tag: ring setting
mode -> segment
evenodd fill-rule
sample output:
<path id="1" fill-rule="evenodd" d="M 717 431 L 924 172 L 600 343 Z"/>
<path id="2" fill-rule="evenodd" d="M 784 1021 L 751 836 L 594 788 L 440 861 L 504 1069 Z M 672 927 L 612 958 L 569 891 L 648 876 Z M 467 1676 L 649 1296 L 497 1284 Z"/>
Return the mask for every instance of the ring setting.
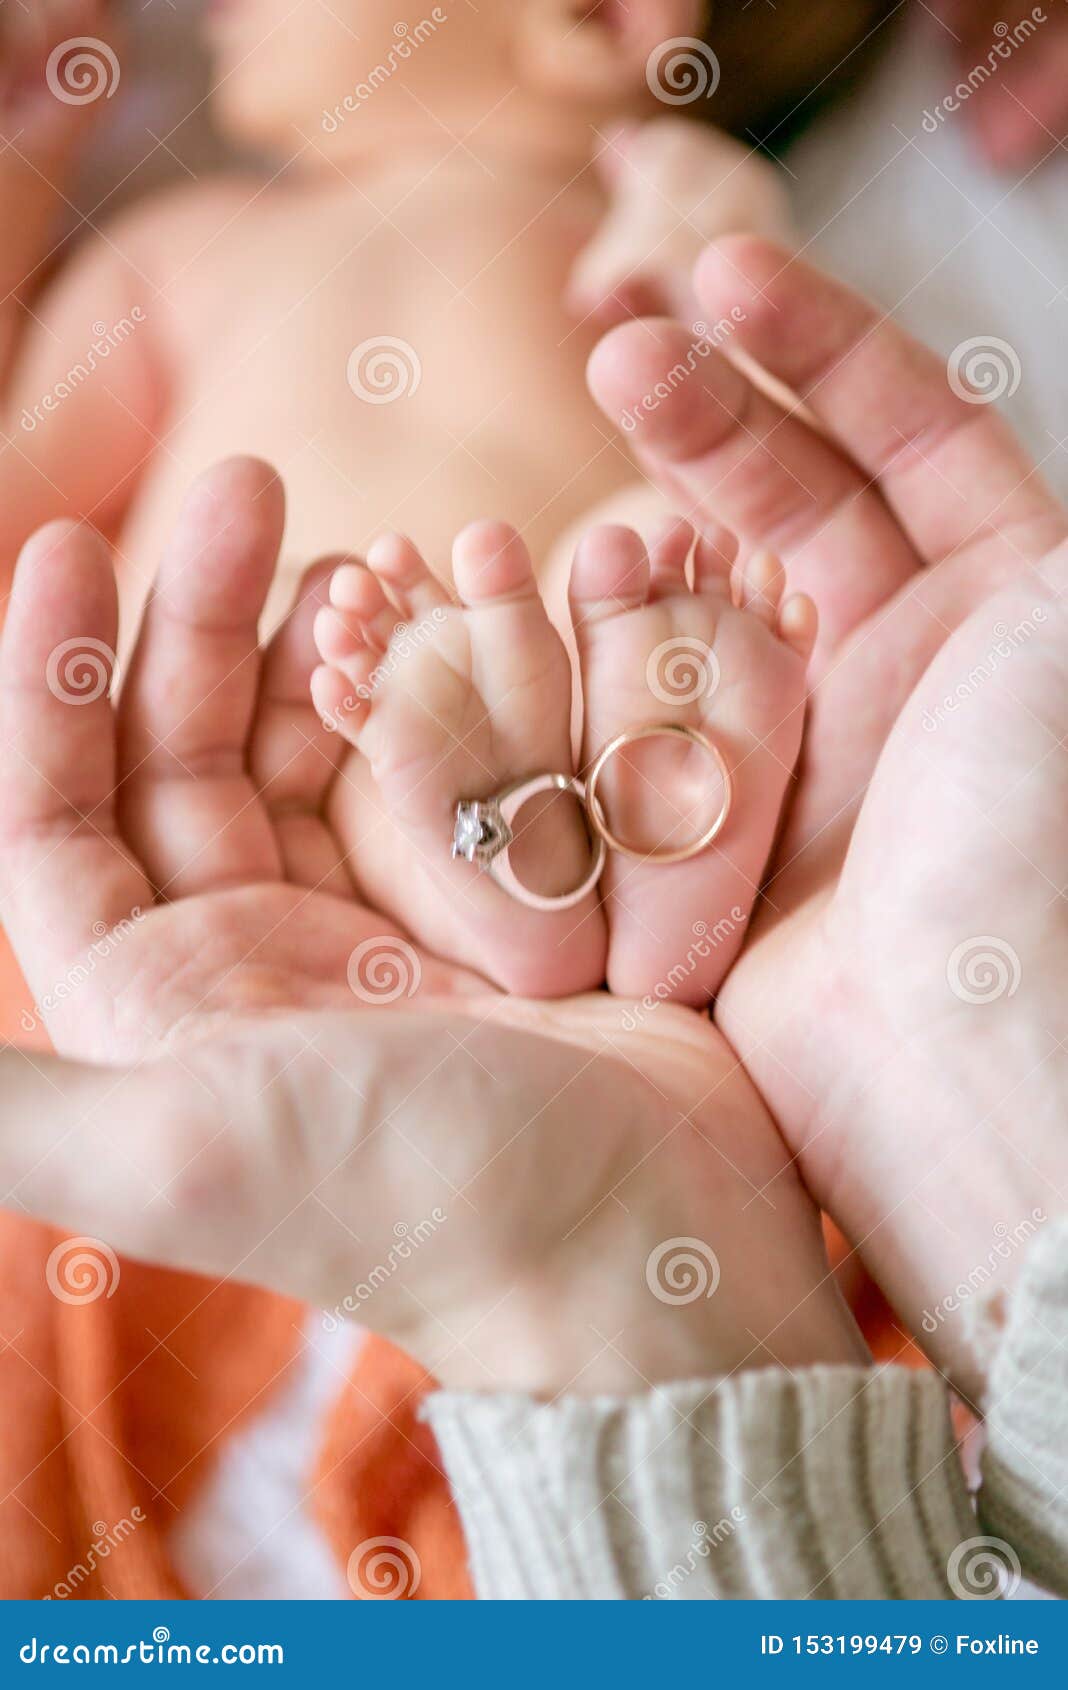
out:
<path id="1" fill-rule="evenodd" d="M 510 846 L 514 839 L 514 832 L 504 819 L 497 798 L 485 800 L 461 800 L 457 806 L 451 855 L 485 866 Z"/>
<path id="2" fill-rule="evenodd" d="M 508 895 L 529 907 L 547 912 L 569 909 L 582 902 L 599 883 L 609 851 L 646 864 L 667 865 L 688 860 L 709 848 L 724 828 L 733 806 L 734 787 L 729 765 L 718 745 L 699 730 L 680 724 L 649 724 L 624 731 L 608 742 L 593 761 L 585 780 L 563 773 L 549 772 L 517 781 L 485 799 L 460 799 L 455 810 L 451 854 L 487 871 Z M 611 831 L 597 791 L 606 766 L 616 754 L 633 744 L 656 738 L 680 739 L 704 753 L 718 773 L 722 788 L 720 808 L 712 823 L 693 841 L 679 848 L 637 849 Z M 591 847 L 591 863 L 585 878 L 571 891 L 554 897 L 535 893 L 517 878 L 508 855 L 516 836 L 516 819 L 520 810 L 536 795 L 553 792 L 570 793 L 582 805 Z"/>
<path id="3" fill-rule="evenodd" d="M 456 806 L 451 854 L 486 870 L 511 897 L 531 908 L 550 913 L 575 907 L 591 893 L 602 876 L 608 849 L 600 833 L 590 825 L 591 812 L 584 781 L 569 774 L 549 772 L 515 782 L 486 799 L 461 799 Z M 589 870 L 578 886 L 562 895 L 548 896 L 534 892 L 519 880 L 510 863 L 509 850 L 516 837 L 515 819 L 528 801 L 542 793 L 571 793 L 582 806 L 590 836 L 591 860 Z"/>

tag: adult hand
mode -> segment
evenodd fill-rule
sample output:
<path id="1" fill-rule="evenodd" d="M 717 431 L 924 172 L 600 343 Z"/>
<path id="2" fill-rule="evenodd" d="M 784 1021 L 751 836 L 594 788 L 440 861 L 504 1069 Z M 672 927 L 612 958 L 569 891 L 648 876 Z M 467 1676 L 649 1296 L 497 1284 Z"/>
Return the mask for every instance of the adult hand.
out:
<path id="1" fill-rule="evenodd" d="M 954 71 L 969 90 L 964 116 L 985 156 L 996 167 L 1024 172 L 1059 151 L 1059 144 L 1068 131 L 1068 11 L 1061 0 L 1049 0 L 1048 6 L 1023 7 L 1009 17 L 1001 0 L 932 0 L 931 10 L 944 30 L 935 32 L 948 43 Z"/>
<path id="2" fill-rule="evenodd" d="M 593 354 L 591 384 L 609 416 L 643 416 L 632 436 L 650 474 L 701 522 L 728 524 L 746 545 L 781 550 L 791 585 L 816 597 L 824 629 L 798 791 L 750 942 L 722 991 L 716 1016 L 761 1086 L 815 1194 L 862 1249 L 880 1282 L 938 1362 L 975 1391 L 981 1386 L 959 1315 L 947 1318 L 944 1305 L 985 1275 L 1010 1285 L 1016 1245 L 1068 1196 L 1067 1075 L 1063 1042 L 1065 967 L 1064 841 L 1068 802 L 1068 759 L 1065 754 L 1067 518 L 992 407 L 955 392 L 944 365 L 850 292 L 762 241 L 732 240 L 704 257 L 695 278 L 703 314 L 712 321 L 738 306 L 740 347 L 803 398 L 813 421 L 783 412 L 718 353 L 694 349 L 679 325 L 642 323 L 615 330 Z M 667 396 L 650 410 L 640 402 L 654 391 Z"/>
<path id="3" fill-rule="evenodd" d="M 9 1201 L 121 1251 L 178 1267 L 245 1278 L 364 1321 L 407 1347 L 450 1384 L 538 1389 L 641 1389 L 653 1380 L 768 1365 L 863 1360 L 863 1351 L 827 1272 L 816 1214 L 764 1107 L 719 1034 L 695 1016 L 661 1009 L 638 1034 L 625 1034 L 624 1008 L 604 995 L 543 1007 L 487 996 L 484 984 L 423 956 L 358 900 L 349 871 L 353 851 L 326 824 L 339 747 L 310 706 L 311 624 L 331 564 L 309 574 L 296 609 L 265 652 L 255 634 L 282 530 L 282 489 L 265 465 L 239 459 L 203 477 L 185 506 L 155 588 L 116 711 L 105 693 L 107 657 L 116 644 L 114 575 L 107 552 L 91 533 L 63 523 L 44 530 L 23 550 L 3 639 L 0 879 L 6 922 L 49 1029 L 61 1051 L 125 1066 L 93 1068 L 8 1055 L 0 1093 L 0 1176 Z"/>
<path id="4" fill-rule="evenodd" d="M 604 1036 L 612 1025 L 603 998 L 544 1008 L 482 1004 L 478 1015 L 448 1007 L 306 1012 L 228 1030 L 178 1054 L 120 1071 L 5 1055 L 0 1093 L 0 1180 L 10 1202 L 83 1236 L 86 1261 L 108 1275 L 108 1249 L 184 1269 L 251 1281 L 332 1311 L 333 1322 L 354 1319 L 402 1345 L 449 1387 L 632 1394 L 663 1380 L 717 1376 L 743 1368 L 865 1361 L 864 1351 L 827 1270 L 816 1215 L 754 1090 L 712 1029 L 687 1011 L 665 1011 L 656 1035 L 620 1059 Z"/>
<path id="5" fill-rule="evenodd" d="M 333 564 L 315 565 L 302 583 L 297 610 L 265 649 L 257 625 L 274 572 L 284 519 L 282 486 L 266 465 L 238 458 L 202 476 L 185 503 L 151 597 L 117 705 L 108 695 L 118 637 L 114 566 L 107 549 L 91 530 L 61 521 L 31 538 L 19 559 L 0 649 L 0 909 L 44 1024 L 61 1052 L 106 1061 L 134 1060 L 166 1039 L 189 1040 L 235 1017 L 313 1007 L 349 1008 L 390 995 L 486 989 L 472 978 L 416 953 L 393 925 L 365 907 L 355 892 L 344 849 L 322 815 L 344 746 L 322 726 L 309 700 L 308 677 L 316 659 L 311 626 Z"/>

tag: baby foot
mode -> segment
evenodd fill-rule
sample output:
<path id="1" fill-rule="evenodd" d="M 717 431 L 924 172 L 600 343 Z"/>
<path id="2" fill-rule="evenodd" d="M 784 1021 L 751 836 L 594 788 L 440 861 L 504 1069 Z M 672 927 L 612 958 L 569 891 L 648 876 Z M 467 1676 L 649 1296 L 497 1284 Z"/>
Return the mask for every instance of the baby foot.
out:
<path id="1" fill-rule="evenodd" d="M 527 908 L 498 886 L 489 869 L 449 856 L 458 801 L 490 797 L 512 782 L 547 772 L 572 773 L 571 674 L 566 649 L 547 618 L 526 548 L 513 528 L 484 521 L 467 528 L 454 542 L 453 565 L 459 604 L 452 600 L 410 542 L 392 534 L 375 543 L 365 565 L 345 564 L 331 578 L 331 606 L 319 612 L 315 637 L 323 663 L 311 681 L 315 705 L 365 760 L 384 823 L 396 831 L 395 870 L 383 900 L 418 940 L 436 953 L 479 970 L 505 989 L 534 997 L 564 995 L 598 986 L 603 982 L 606 936 L 596 890 L 570 909 L 547 912 Z M 582 884 L 592 863 L 582 810 L 573 796 L 557 794 L 532 799 L 519 814 L 509 861 L 523 885 L 542 895 L 559 896 Z"/>
<path id="2" fill-rule="evenodd" d="M 571 604 L 585 697 L 584 762 L 588 768 L 601 748 L 623 731 L 655 725 L 684 724 L 710 739 L 725 758 L 734 793 L 723 829 L 706 851 L 676 864 L 655 863 L 650 855 L 681 849 L 710 829 L 725 801 L 725 784 L 714 757 L 698 745 L 660 736 L 629 745 L 607 761 L 597 792 L 613 835 L 641 853 L 637 859 L 610 853 L 602 887 L 609 932 L 607 982 L 618 995 L 703 1005 L 714 994 L 742 943 L 802 739 L 807 664 L 816 634 L 816 607 L 802 594 L 783 600 L 784 575 L 780 560 L 765 552 L 732 567 L 736 546 L 730 537 L 696 542 L 690 525 L 676 519 L 660 530 L 648 553 L 636 532 L 622 527 L 595 528 L 579 545 L 572 569 Z M 693 588 L 687 585 L 687 563 L 693 550 Z"/>

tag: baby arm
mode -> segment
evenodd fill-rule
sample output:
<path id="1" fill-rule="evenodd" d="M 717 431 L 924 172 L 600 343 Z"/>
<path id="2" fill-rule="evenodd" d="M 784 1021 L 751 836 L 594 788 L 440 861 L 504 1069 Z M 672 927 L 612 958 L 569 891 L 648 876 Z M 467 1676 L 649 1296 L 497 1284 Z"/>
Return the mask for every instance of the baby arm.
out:
<path id="1" fill-rule="evenodd" d="M 105 77 L 115 56 L 111 40 L 111 8 L 106 0 L 36 0 L 35 6 L 0 5 L 0 229 L 0 381 L 9 375 L 19 338 L 32 320 L 25 307 L 32 299 L 62 243 L 62 221 L 72 208 L 69 195 L 81 147 L 107 101 L 65 99 L 55 90 L 99 69 Z M 63 50 L 90 28 L 95 36 L 91 51 L 80 56 Z"/>
<path id="2" fill-rule="evenodd" d="M 5 579 L 23 542 L 38 525 L 60 515 L 79 515 L 102 527 L 115 527 L 138 467 L 153 444 L 150 431 L 161 406 L 159 364 L 152 354 L 152 288 L 121 253 L 135 222 L 129 217 L 110 238 L 91 234 L 64 263 L 63 224 L 71 212 L 70 187 L 87 134 L 107 101 L 66 101 L 56 95 L 55 80 L 64 81 L 64 61 L 54 62 L 54 53 L 68 37 L 92 33 L 101 75 L 115 55 L 110 39 L 110 8 L 99 0 L 42 0 L 41 8 L 6 8 L 0 24 L 0 323 L 0 549 Z"/>
<path id="3" fill-rule="evenodd" d="M 608 138 L 597 162 L 609 192 L 609 207 L 595 235 L 576 261 L 569 289 L 574 309 L 606 326 L 632 315 L 670 314 L 692 323 L 698 311 L 690 280 L 695 261 L 708 243 L 730 233 L 749 232 L 784 241 L 791 239 L 791 219 L 782 173 L 766 156 L 692 117 L 667 116 L 624 128 Z"/>
<path id="4" fill-rule="evenodd" d="M 104 236 L 91 231 L 68 260 L 62 224 L 71 220 L 71 185 L 87 135 L 107 100 L 78 103 L 56 96 L 55 83 L 76 74 L 77 65 L 53 57 L 65 40 L 91 33 L 94 45 L 82 72 L 105 74 L 115 55 L 111 40 L 111 7 L 97 0 L 44 0 L 35 10 L 4 8 L 0 32 L 0 311 L 0 587 L 10 575 L 18 549 L 35 527 L 56 516 L 83 516 L 99 527 L 113 527 L 125 506 L 134 477 L 152 445 L 151 429 L 162 407 L 160 363 L 152 351 L 155 290 L 123 252 L 134 249 L 137 221 L 129 216 Z"/>
<path id="5" fill-rule="evenodd" d="M 165 407 L 166 386 L 155 318 L 159 315 L 156 289 L 120 251 L 121 229 L 114 238 L 94 237 L 34 306 L 34 320 L 20 338 L 0 395 L 0 569 L 5 586 L 21 545 L 41 523 L 63 516 L 83 518 L 105 532 L 114 532 L 125 511 L 138 475 L 156 445 L 156 430 Z"/>

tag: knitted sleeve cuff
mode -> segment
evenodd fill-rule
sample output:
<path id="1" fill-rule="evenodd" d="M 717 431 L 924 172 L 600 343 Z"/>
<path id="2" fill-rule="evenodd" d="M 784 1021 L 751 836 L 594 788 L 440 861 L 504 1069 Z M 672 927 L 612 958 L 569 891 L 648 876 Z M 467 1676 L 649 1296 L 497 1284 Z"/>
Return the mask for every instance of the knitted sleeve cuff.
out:
<path id="1" fill-rule="evenodd" d="M 1012 1548 L 1025 1575 L 1061 1596 L 1068 1596 L 1068 1220 L 1047 1223 L 1029 1247 L 1021 1276 L 1002 1314 L 1004 1327 L 989 1364 L 985 1411 L 986 1444 L 978 1509 L 983 1529 Z"/>
<path id="2" fill-rule="evenodd" d="M 976 1530 L 955 1450 L 944 1386 L 938 1377 L 898 1368 L 819 1368 L 794 1373 L 756 1370 L 716 1382 L 679 1383 L 625 1400 L 563 1398 L 545 1406 L 525 1397 L 435 1394 L 423 1409 L 438 1441 L 462 1516 L 476 1590 L 481 1598 L 938 1598 L 950 1595 L 949 1568 L 953 1550 Z"/>

